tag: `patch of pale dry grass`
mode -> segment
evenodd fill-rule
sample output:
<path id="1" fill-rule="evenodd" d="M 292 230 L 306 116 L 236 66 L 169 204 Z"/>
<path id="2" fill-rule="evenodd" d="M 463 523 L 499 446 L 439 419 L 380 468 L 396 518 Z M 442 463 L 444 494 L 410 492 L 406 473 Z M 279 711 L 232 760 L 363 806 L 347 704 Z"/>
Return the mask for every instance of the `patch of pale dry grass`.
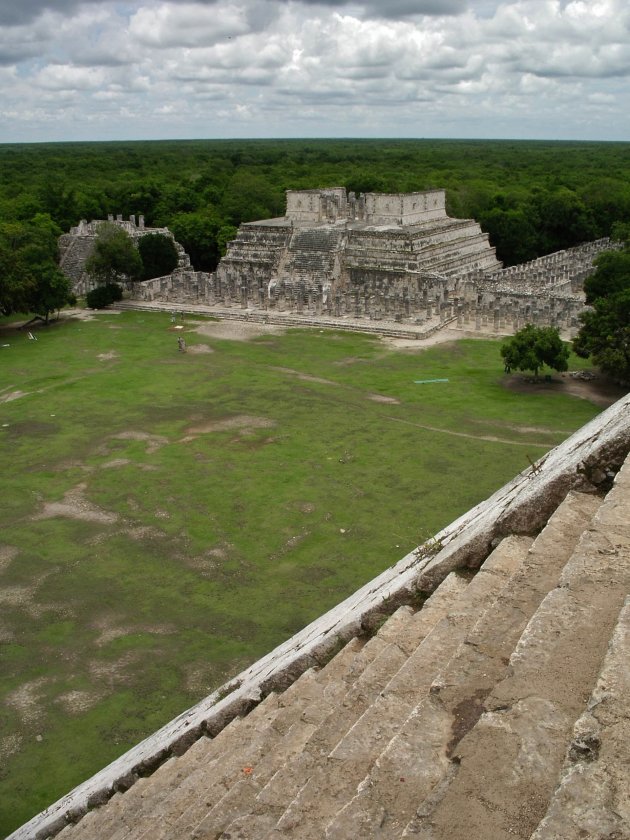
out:
<path id="1" fill-rule="evenodd" d="M 80 483 L 65 493 L 62 502 L 45 502 L 41 511 L 31 517 L 35 521 L 56 517 L 60 517 L 103 524 L 113 524 L 118 521 L 119 517 L 117 513 L 104 510 L 88 501 L 85 496 L 86 484 Z"/>
<path id="2" fill-rule="evenodd" d="M 58 696 L 54 702 L 62 706 L 65 712 L 72 715 L 80 714 L 95 706 L 104 696 L 103 692 L 82 691 L 78 690 L 72 690 Z"/>
<path id="3" fill-rule="evenodd" d="M 8 545 L 0 545 L 0 573 L 5 570 L 18 555 L 20 550 L 17 547 Z"/>
<path id="4" fill-rule="evenodd" d="M 34 725 L 44 716 L 43 699 L 44 694 L 43 689 L 54 681 L 52 678 L 42 676 L 24 683 L 7 695 L 4 702 L 17 713 L 23 723 L 28 726 Z"/>
<path id="5" fill-rule="evenodd" d="M 233 320 L 235 321 L 226 320 L 218 322 L 192 322 L 195 326 L 193 331 L 205 336 L 221 340 L 249 341 L 262 336 L 283 334 L 287 328 L 279 325 L 269 325 Z"/>
<path id="6" fill-rule="evenodd" d="M 19 390 L 15 390 L 7 393 L 0 394 L 0 403 L 7 403 L 28 395 L 29 392 Z"/>
<path id="7" fill-rule="evenodd" d="M 277 424 L 272 419 L 257 416 L 247 415 L 236 415 L 236 416 L 200 423 L 190 427 L 186 431 L 186 435 L 178 442 L 183 443 L 195 440 L 197 436 L 217 432 L 232 430 L 236 430 L 241 434 L 250 434 L 257 429 L 274 427 Z"/>

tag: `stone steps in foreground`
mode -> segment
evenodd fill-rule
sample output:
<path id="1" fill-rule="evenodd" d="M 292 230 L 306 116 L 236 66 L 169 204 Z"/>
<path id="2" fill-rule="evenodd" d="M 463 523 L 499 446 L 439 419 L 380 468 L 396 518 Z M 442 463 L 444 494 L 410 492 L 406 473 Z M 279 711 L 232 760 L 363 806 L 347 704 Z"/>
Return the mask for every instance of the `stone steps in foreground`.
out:
<path id="1" fill-rule="evenodd" d="M 278 748 L 293 725 L 300 717 L 304 709 L 317 698 L 339 683 L 362 655 L 365 645 L 361 639 L 353 639 L 319 671 L 311 669 L 305 673 L 283 693 L 275 698 L 277 710 L 266 718 L 256 714 L 258 707 L 241 721 L 233 739 L 220 745 L 220 753 L 213 755 L 212 760 L 195 767 L 180 784 L 174 785 L 166 797 L 157 789 L 141 816 L 128 814 L 129 838 L 151 837 L 157 839 L 162 837 L 185 836 L 188 812 L 196 810 L 203 814 L 223 795 L 226 785 L 233 783 L 233 779 L 242 777 L 265 754 Z M 185 763 L 187 753 L 180 760 Z"/>
<path id="2" fill-rule="evenodd" d="M 562 569 L 570 558 L 586 524 L 590 521 L 601 503 L 601 497 L 570 492 L 535 540 L 522 564 L 496 598 L 492 608 L 484 613 L 460 645 L 452 659 L 433 682 L 429 691 L 376 761 L 370 773 L 363 779 L 355 796 L 339 813 L 326 829 L 326 837 L 335 840 L 349 838 L 389 838 L 401 832 L 418 807 L 449 772 L 450 755 L 457 743 L 474 724 L 483 711 L 483 702 L 494 686 L 505 674 L 508 660 L 529 620 L 546 594 L 557 585 Z"/>
<path id="3" fill-rule="evenodd" d="M 169 759 L 148 778 L 140 778 L 125 794 L 117 794 L 105 805 L 91 812 L 75 826 L 64 829 L 63 840 L 92 840 L 109 840 L 123 827 L 127 832 L 127 836 L 141 836 L 147 828 L 153 829 L 162 812 L 186 796 L 197 798 L 203 787 L 204 776 L 224 762 L 224 756 L 233 754 L 244 745 L 255 746 L 255 739 L 265 733 L 271 739 L 289 729 L 294 719 L 301 711 L 330 681 L 335 685 L 342 671 L 349 666 L 365 646 L 361 639 L 353 639 L 320 671 L 309 669 L 281 695 L 271 693 L 244 718 L 236 718 L 214 738 L 200 737 L 183 756 Z"/>
<path id="4" fill-rule="evenodd" d="M 589 700 L 587 708 L 574 727 L 573 738 L 568 750 L 560 786 L 556 789 L 546 816 L 532 835 L 531 840 L 582 840 L 586 838 L 622 838 L 630 835 L 630 596 L 622 609 L 596 686 Z"/>
<path id="5" fill-rule="evenodd" d="M 216 837 L 233 820 L 237 821 L 241 815 L 247 814 L 244 823 L 231 826 L 228 832 L 234 837 L 260 837 L 273 826 L 292 797 L 300 788 L 305 775 L 320 757 L 330 751 L 409 656 L 447 611 L 449 607 L 466 589 L 468 581 L 460 575 L 451 573 L 425 603 L 422 609 L 415 613 L 408 607 L 401 607 L 380 629 L 377 634 L 366 646 L 378 645 L 375 657 L 332 707 L 313 704 L 302 716 L 306 722 L 317 722 L 317 726 L 304 743 L 302 750 L 289 761 L 278 760 L 278 756 L 270 755 L 254 769 L 252 775 L 237 782 L 195 828 L 193 837 Z"/>
<path id="6" fill-rule="evenodd" d="M 322 826 L 327 824 L 354 793 L 357 786 L 387 743 L 396 733 L 417 702 L 474 624 L 480 613 L 489 608 L 507 581 L 524 560 L 532 540 L 526 537 L 507 537 L 490 555 L 464 592 L 411 655 L 357 721 L 328 754 L 324 754 L 293 800 L 289 803 L 269 837 L 292 837 L 308 840 L 322 837 Z"/>
<path id="7" fill-rule="evenodd" d="M 630 461 L 626 461 L 613 486 L 581 539 L 563 571 L 558 586 L 549 592 L 525 629 L 511 657 L 507 675 L 487 697 L 484 713 L 454 751 L 452 776 L 432 808 L 421 809 L 402 835 L 433 840 L 467 840 L 487 837 L 496 840 L 528 839 L 545 815 L 560 776 L 562 764 L 577 718 L 581 715 L 598 676 L 617 617 L 630 589 Z"/>

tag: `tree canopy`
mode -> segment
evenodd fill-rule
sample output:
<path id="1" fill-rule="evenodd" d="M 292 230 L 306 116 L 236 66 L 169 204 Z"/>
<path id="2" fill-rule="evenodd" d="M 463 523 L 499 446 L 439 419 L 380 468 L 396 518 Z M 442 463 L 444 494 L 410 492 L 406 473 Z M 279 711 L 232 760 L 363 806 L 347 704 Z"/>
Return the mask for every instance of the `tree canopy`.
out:
<path id="1" fill-rule="evenodd" d="M 29 222 L 0 222 L 0 312 L 5 315 L 20 312 L 34 313 L 47 321 L 50 313 L 74 300 L 70 282 L 58 267 L 58 256 L 57 243 L 60 230 L 48 214 L 36 214 Z"/>
<path id="2" fill-rule="evenodd" d="M 558 330 L 553 327 L 539 327 L 529 324 L 502 345 L 500 352 L 504 360 L 506 373 L 513 370 L 532 371 L 536 377 L 540 371 L 545 365 L 557 371 L 566 371 L 568 367 L 569 347 L 562 342 Z"/>
<path id="3" fill-rule="evenodd" d="M 6 144 L 0 147 L 0 219 L 28 222 L 37 213 L 47 213 L 64 231 L 82 219 L 104 219 L 109 214 L 144 214 L 147 225 L 175 229 L 175 220 L 188 227 L 186 242 L 178 232 L 175 237 L 184 244 L 196 269 L 213 271 L 226 238 L 225 227 L 284 213 L 284 190 L 340 186 L 359 192 L 408 192 L 445 188 L 449 215 L 478 220 L 505 264 L 510 265 L 595 238 L 610 235 L 615 223 L 630 223 L 630 157 L 627 143 L 598 143 L 465 140 L 335 140 L 218 140 L 53 144 Z"/>
<path id="4" fill-rule="evenodd" d="M 141 237 L 138 243 L 138 249 L 142 262 L 141 280 L 147 280 L 168 275 L 177 267 L 179 259 L 177 250 L 172 238 L 164 234 L 154 233 Z"/>
<path id="5" fill-rule="evenodd" d="M 99 228 L 94 248 L 85 264 L 85 270 L 100 284 L 118 284 L 138 279 L 142 276 L 142 260 L 139 252 L 128 233 L 120 227 L 112 223 L 103 223 Z"/>
<path id="6" fill-rule="evenodd" d="M 625 383 L 630 383 L 630 250 L 627 244 L 623 251 L 607 252 L 599 256 L 595 262 L 595 271 L 584 283 L 588 303 L 593 307 L 580 314 L 582 325 L 573 345 L 575 352 L 582 357 L 591 357 L 594 363 L 606 373 Z"/>

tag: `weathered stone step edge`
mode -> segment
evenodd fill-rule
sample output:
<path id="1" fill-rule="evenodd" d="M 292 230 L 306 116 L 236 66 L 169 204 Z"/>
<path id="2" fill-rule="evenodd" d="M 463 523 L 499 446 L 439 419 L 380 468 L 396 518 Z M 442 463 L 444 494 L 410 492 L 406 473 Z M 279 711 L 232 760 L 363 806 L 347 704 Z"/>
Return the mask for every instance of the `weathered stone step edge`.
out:
<path id="1" fill-rule="evenodd" d="M 218 836 L 221 830 L 225 830 L 230 822 L 251 816 L 257 808 L 256 801 L 266 801 L 267 807 L 274 795 L 273 791 L 282 791 L 282 797 L 286 796 L 289 776 L 292 781 L 298 778 L 305 753 L 322 752 L 322 734 L 331 732 L 331 720 L 336 731 L 344 731 L 369 703 L 368 696 L 374 696 L 386 684 L 402 662 L 429 632 L 443 614 L 467 586 L 466 579 L 450 574 L 416 614 L 408 607 L 402 607 L 388 619 L 366 646 L 366 651 L 374 642 L 378 642 L 377 652 L 351 683 L 346 682 L 345 691 L 335 698 L 335 703 L 316 704 L 306 709 L 300 722 L 302 726 L 315 723 L 299 754 L 280 764 L 274 755 L 267 756 L 264 762 L 260 762 L 248 784 L 241 782 L 231 788 L 209 812 L 194 832 L 207 832 L 211 836 Z M 250 831 L 256 837 L 257 829 Z"/>
<path id="2" fill-rule="evenodd" d="M 510 536 L 496 547 L 479 572 L 415 649 L 404 661 L 365 710 L 327 752 L 319 756 L 315 767 L 293 799 L 288 802 L 274 829 L 265 838 L 284 835 L 302 840 L 320 840 L 323 821 L 329 822 L 337 811 L 350 799 L 386 743 L 392 738 L 454 652 L 463 638 L 475 623 L 479 613 L 490 608 L 498 594 L 525 558 L 532 538 Z"/>
<path id="3" fill-rule="evenodd" d="M 413 601 L 419 590 L 431 591 L 450 571 L 463 566 L 478 566 L 489 553 L 492 542 L 510 533 L 534 533 L 542 528 L 552 511 L 571 488 L 584 486 L 588 474 L 595 479 L 598 468 L 617 469 L 630 449 L 630 395 L 626 395 L 537 462 L 534 468 L 527 468 L 483 502 L 474 507 L 342 602 L 193 707 L 187 710 L 12 833 L 9 840 L 37 840 L 56 834 L 69 822 L 76 821 L 91 807 L 105 801 L 118 789 L 130 785 L 138 775 L 145 775 L 175 752 L 182 751 L 204 733 L 215 734 L 234 718 L 258 703 L 263 695 L 274 689 L 283 689 L 308 668 L 325 660 L 339 643 L 361 633 L 363 625 L 377 615 Z"/>
<path id="4" fill-rule="evenodd" d="M 531 836 L 531 840 L 577 840 L 595 833 L 602 837 L 630 837 L 630 816 L 627 793 L 630 752 L 630 598 L 628 595 L 620 612 L 599 677 L 584 713 L 577 721 L 562 772 L 560 783 L 552 798 L 547 813 Z M 611 732 L 613 725 L 617 731 Z M 613 773 L 617 779 L 611 780 Z"/>
<path id="5" fill-rule="evenodd" d="M 453 735 L 460 703 L 477 697 L 478 713 L 482 711 L 483 696 L 491 691 L 493 685 L 504 677 L 510 655 L 527 623 L 549 590 L 557 586 L 564 566 L 569 560 L 583 531 L 601 504 L 602 498 L 570 493 L 558 507 L 532 545 L 523 563 L 500 592 L 491 607 L 483 613 L 424 697 L 383 751 L 357 789 L 356 795 L 339 812 L 326 829 L 326 838 L 346 837 L 349 826 L 353 827 L 357 838 L 379 833 L 375 828 L 386 813 L 388 832 L 402 831 L 415 811 L 441 782 L 449 767 L 448 750 L 454 746 Z M 468 708 L 466 724 L 470 729 L 474 724 L 474 718 Z M 404 777 L 404 785 L 395 784 Z"/>
<path id="6" fill-rule="evenodd" d="M 588 528 L 583 532 L 560 577 L 559 584 L 547 594 L 525 628 L 513 652 L 504 679 L 497 683 L 485 702 L 485 712 L 457 746 L 454 757 L 456 770 L 433 811 L 423 808 L 419 823 L 412 827 L 436 840 L 466 840 L 476 832 L 500 840 L 514 836 L 529 838 L 550 801 L 561 770 L 564 752 L 571 740 L 571 731 L 597 680 L 630 580 L 630 519 L 627 514 L 630 507 L 630 461 L 628 457 Z M 517 762 L 527 753 L 529 769 L 526 773 Z M 470 817 L 462 822 L 462 813 Z"/>
<path id="7" fill-rule="evenodd" d="M 187 809 L 197 807 L 198 800 L 217 800 L 223 796 L 229 781 L 240 775 L 244 766 L 255 765 L 261 760 L 252 754 L 263 755 L 268 751 L 276 749 L 283 741 L 292 725 L 317 697 L 321 697 L 331 685 L 343 680 L 351 671 L 355 662 L 362 654 L 366 647 L 361 640 L 354 638 L 319 672 L 306 672 L 312 675 L 301 687 L 304 675 L 291 685 L 285 693 L 277 696 L 277 709 L 263 722 L 250 725 L 250 719 L 256 711 L 242 719 L 242 724 L 229 743 L 222 743 L 218 756 L 215 750 L 209 757 L 212 761 L 195 766 L 182 782 L 169 788 L 168 797 L 159 795 L 159 788 L 152 792 L 152 799 L 144 807 L 139 820 L 131 807 L 126 809 L 125 818 L 131 821 L 129 828 L 129 838 L 148 837 L 157 839 L 163 836 L 180 835 Z M 202 806 L 205 814 L 209 807 Z M 185 754 L 180 761 L 185 761 Z"/>

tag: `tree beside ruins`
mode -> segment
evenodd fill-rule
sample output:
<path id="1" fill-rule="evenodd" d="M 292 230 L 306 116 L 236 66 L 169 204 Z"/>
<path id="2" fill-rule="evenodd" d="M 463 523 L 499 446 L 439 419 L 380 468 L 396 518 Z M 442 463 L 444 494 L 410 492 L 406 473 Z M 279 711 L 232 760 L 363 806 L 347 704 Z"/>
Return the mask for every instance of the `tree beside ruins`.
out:
<path id="1" fill-rule="evenodd" d="M 93 251 L 85 262 L 85 270 L 99 285 L 114 284 L 120 284 L 138 279 L 142 273 L 142 259 L 129 234 L 122 228 L 112 223 L 104 223 L 100 225 Z"/>
<path id="2" fill-rule="evenodd" d="M 177 267 L 179 260 L 178 254 L 173 239 L 165 234 L 157 233 L 143 235 L 138 242 L 138 249 L 142 263 L 141 280 L 147 280 L 168 275 Z"/>
<path id="3" fill-rule="evenodd" d="M 601 370 L 621 382 L 630 383 L 630 246 L 626 238 L 626 245 L 623 251 L 605 252 L 596 259 L 594 272 L 584 283 L 587 303 L 593 307 L 580 314 L 582 325 L 573 345 L 575 352 L 582 357 L 590 357 Z M 626 230 L 626 234 L 630 239 L 630 230 Z"/>
<path id="4" fill-rule="evenodd" d="M 18 312 L 33 313 L 47 323 L 50 313 L 74 301 L 70 282 L 58 266 L 57 242 L 60 230 L 48 214 L 36 214 L 30 221 L 0 222 L 0 314 L 7 315 Z"/>
<path id="5" fill-rule="evenodd" d="M 502 345 L 500 351 L 504 361 L 506 373 L 513 370 L 526 371 L 532 371 L 537 378 L 539 372 L 545 365 L 559 372 L 568 370 L 569 347 L 561 339 L 556 327 L 538 327 L 528 324 Z"/>

